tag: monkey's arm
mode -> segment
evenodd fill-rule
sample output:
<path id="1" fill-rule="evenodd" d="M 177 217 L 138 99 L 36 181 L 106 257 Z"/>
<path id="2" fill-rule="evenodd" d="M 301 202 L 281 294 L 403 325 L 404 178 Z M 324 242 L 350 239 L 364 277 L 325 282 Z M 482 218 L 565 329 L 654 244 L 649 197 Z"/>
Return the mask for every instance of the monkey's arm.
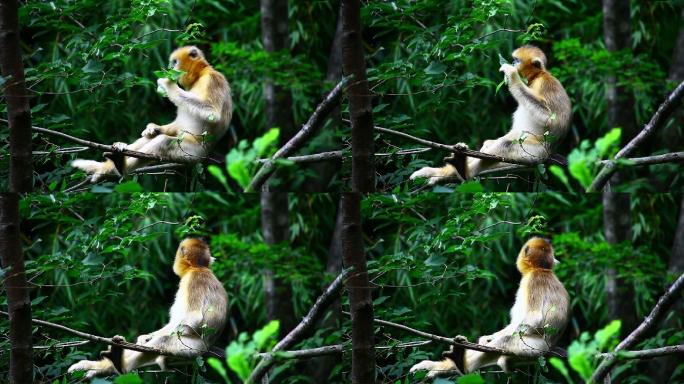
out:
<path id="1" fill-rule="evenodd" d="M 168 79 L 159 79 L 158 84 L 166 89 L 168 99 L 179 108 L 182 108 L 203 120 L 210 122 L 217 122 L 220 116 L 220 111 L 215 108 L 207 101 L 200 98 L 196 95 L 182 89 L 175 83 Z"/>
<path id="2" fill-rule="evenodd" d="M 542 119 L 549 119 L 551 116 L 551 112 L 546 102 L 537 92 L 530 88 L 522 81 L 521 77 L 516 68 L 508 64 L 505 64 L 500 67 L 500 71 L 504 72 L 507 84 L 512 95 L 518 103 Z"/>

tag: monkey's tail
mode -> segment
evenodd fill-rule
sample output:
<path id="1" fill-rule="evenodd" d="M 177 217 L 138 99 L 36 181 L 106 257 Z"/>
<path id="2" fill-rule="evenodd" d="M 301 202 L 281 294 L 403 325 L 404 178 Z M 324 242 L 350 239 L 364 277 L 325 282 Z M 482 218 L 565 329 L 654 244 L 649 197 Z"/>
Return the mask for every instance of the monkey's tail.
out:
<path id="1" fill-rule="evenodd" d="M 71 162 L 72 167 L 80 169 L 86 173 L 86 174 L 91 175 L 91 181 L 94 183 L 100 180 L 101 178 L 109 175 L 114 176 L 119 176 L 119 175 L 113 162 L 109 160 L 102 162 L 91 160 L 80 159 L 76 159 Z"/>

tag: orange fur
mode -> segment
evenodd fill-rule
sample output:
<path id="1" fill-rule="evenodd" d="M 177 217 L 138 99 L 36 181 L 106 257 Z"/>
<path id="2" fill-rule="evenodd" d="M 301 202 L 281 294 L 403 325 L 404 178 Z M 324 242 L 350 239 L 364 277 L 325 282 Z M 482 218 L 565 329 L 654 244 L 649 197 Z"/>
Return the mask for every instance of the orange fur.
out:
<path id="1" fill-rule="evenodd" d="M 173 268 L 175 273 L 179 276 L 182 277 L 189 272 L 205 269 L 211 264 L 211 255 L 208 245 L 203 240 L 196 238 L 187 238 L 181 242 L 177 250 Z"/>

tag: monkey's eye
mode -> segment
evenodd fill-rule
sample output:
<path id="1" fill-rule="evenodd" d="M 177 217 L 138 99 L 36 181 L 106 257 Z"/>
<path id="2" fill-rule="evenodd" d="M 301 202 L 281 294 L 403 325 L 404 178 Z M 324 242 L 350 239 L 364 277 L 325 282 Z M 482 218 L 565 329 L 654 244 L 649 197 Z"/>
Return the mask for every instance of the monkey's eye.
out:
<path id="1" fill-rule="evenodd" d="M 513 58 L 513 65 L 516 65 L 520 64 L 520 59 L 516 58 Z"/>

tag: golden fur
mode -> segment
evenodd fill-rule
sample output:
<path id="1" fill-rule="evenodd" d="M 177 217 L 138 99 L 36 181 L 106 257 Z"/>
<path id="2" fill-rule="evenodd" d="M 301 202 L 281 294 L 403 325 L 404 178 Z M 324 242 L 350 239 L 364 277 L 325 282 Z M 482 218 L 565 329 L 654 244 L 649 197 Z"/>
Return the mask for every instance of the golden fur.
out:
<path id="1" fill-rule="evenodd" d="M 175 273 L 180 277 L 179 287 L 173 304 L 170 310 L 170 320 L 166 326 L 152 333 L 138 337 L 136 343 L 155 348 L 176 352 L 176 354 L 190 358 L 200 355 L 205 352 L 224 328 L 227 318 L 227 293 L 220 282 L 209 268 L 212 260 L 208 245 L 200 239 L 190 238 L 182 241 L 177 250 L 173 268 Z M 121 374 L 140 367 L 156 363 L 165 370 L 165 357 L 128 350 L 124 350 L 115 358 L 96 361 L 83 360 L 71 366 L 69 372 L 84 370 L 88 378 L 98 375 L 108 375 L 116 373 L 117 369 L 112 361 L 121 360 Z M 211 333 L 205 332 L 205 328 L 213 329 Z"/>
<path id="2" fill-rule="evenodd" d="M 494 140 L 486 140 L 481 148 L 480 152 L 535 164 L 544 162 L 552 154 L 553 144 L 565 137 L 570 126 L 572 111 L 571 102 L 565 90 L 558 80 L 546 70 L 547 60 L 543 52 L 537 47 L 526 45 L 515 50 L 512 54 L 516 65 L 503 64 L 500 69 L 505 75 L 505 79 L 512 95 L 518 103 L 518 107 L 514 114 L 512 127 L 506 135 Z M 425 167 L 413 173 L 410 178 L 428 178 L 428 184 L 474 178 L 483 171 L 510 167 L 510 164 L 467 157 L 462 162 L 463 169 L 459 170 L 451 163 L 438 168 Z M 456 147 L 467 149 L 467 145 L 459 142 Z M 526 78 L 527 86 L 521 79 Z"/>
<path id="3" fill-rule="evenodd" d="M 179 79 L 182 89 L 174 82 L 169 79 L 158 79 L 159 89 L 163 90 L 168 98 L 177 108 L 177 115 L 174 121 L 167 125 L 148 124 L 142 133 L 142 137 L 130 145 L 123 143 L 114 143 L 115 148 L 124 149 L 159 155 L 180 162 L 199 162 L 207 155 L 213 144 L 225 134 L 231 121 L 233 108 L 230 87 L 225 77 L 208 63 L 200 49 L 194 46 L 187 46 L 176 49 L 169 57 L 170 64 L 173 68 L 184 72 Z M 118 154 L 108 154 L 109 159 L 103 162 L 79 159 L 73 161 L 71 165 L 91 175 L 91 181 L 96 182 L 106 175 L 117 176 L 125 175 L 147 164 L 148 160 L 122 156 Z"/>
<path id="4" fill-rule="evenodd" d="M 480 337 L 477 343 L 516 352 L 521 357 L 534 357 L 546 353 L 558 340 L 567 324 L 570 313 L 569 296 L 563 285 L 557 278 L 551 268 L 556 262 L 551 244 L 548 240 L 536 237 L 527 241 L 519 253 L 516 264 L 522 276 L 514 304 L 511 310 L 511 321 L 508 326 L 494 334 Z M 507 372 L 510 357 L 466 349 L 462 360 L 457 364 L 450 358 L 439 361 L 423 361 L 413 366 L 410 371 L 427 370 L 429 378 L 443 375 L 469 373 L 490 365 L 498 365 Z"/>

